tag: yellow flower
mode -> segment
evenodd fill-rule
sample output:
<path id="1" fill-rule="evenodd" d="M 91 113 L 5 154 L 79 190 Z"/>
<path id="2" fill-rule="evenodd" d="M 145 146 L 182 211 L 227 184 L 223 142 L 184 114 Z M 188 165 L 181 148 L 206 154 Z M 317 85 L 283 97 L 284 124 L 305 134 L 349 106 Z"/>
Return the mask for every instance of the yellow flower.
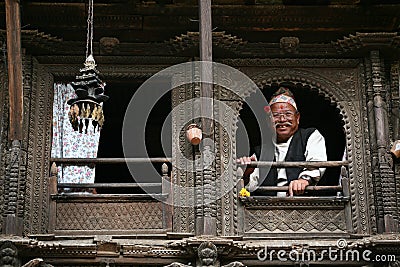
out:
<path id="1" fill-rule="evenodd" d="M 246 188 L 242 188 L 239 193 L 240 196 L 243 197 L 250 197 L 250 193 L 249 190 L 248 192 Z"/>

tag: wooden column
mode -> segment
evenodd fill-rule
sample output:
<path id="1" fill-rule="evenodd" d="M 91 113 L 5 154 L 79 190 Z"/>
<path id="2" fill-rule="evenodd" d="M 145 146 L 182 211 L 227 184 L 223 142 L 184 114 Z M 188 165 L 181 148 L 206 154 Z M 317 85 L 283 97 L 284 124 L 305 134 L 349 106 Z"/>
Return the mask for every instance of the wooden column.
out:
<path id="1" fill-rule="evenodd" d="M 9 136 L 10 140 L 22 140 L 23 130 L 22 132 L 23 110 L 23 97 L 22 74 L 21 38 L 20 23 L 21 25 L 20 14 L 20 9 L 19 0 L 5 0 L 6 14 L 7 49 L 8 71 L 8 78 L 10 109 L 10 129 Z"/>
<path id="2" fill-rule="evenodd" d="M 201 66 L 200 73 L 202 81 L 209 81 L 205 83 L 203 82 L 200 85 L 201 108 L 202 130 L 205 138 L 214 142 L 213 105 L 213 86 L 212 81 L 213 77 L 212 62 L 212 45 L 211 0 L 199 0 L 200 36 L 200 59 L 204 62 Z M 214 163 L 210 165 L 205 163 L 201 170 L 202 172 L 203 202 L 203 215 L 197 218 L 196 219 L 196 234 L 205 235 L 216 235 L 216 222 L 215 189 L 215 168 Z M 214 153 L 214 146 L 207 146 L 203 139 L 202 154 L 202 161 L 206 160 L 206 155 L 210 153 Z"/>
<path id="3" fill-rule="evenodd" d="M 384 229 L 378 229 L 379 232 L 383 230 L 385 232 L 398 232 L 398 221 L 396 211 L 395 179 L 393 171 L 389 164 L 389 155 L 387 151 L 389 142 L 389 135 L 388 131 L 389 127 L 386 101 L 383 96 L 386 93 L 383 79 L 384 77 L 384 70 L 381 57 L 379 51 L 371 51 L 370 53 L 372 68 L 372 85 L 374 93 L 373 104 L 374 102 L 375 127 L 377 143 L 378 161 L 382 187 L 383 206 L 384 216 L 383 221 Z"/>
<path id="4" fill-rule="evenodd" d="M 203 61 L 209 62 L 209 64 L 202 64 L 201 73 L 201 80 L 212 81 L 213 74 L 212 71 L 212 39 L 211 16 L 211 0 L 199 0 L 199 4 L 200 14 L 199 13 L 200 21 L 200 60 Z M 202 131 L 207 135 L 211 135 L 213 132 L 213 100 L 213 84 L 209 83 L 201 83 L 200 93 L 200 97 L 209 98 L 206 101 L 202 100 L 201 103 Z"/>

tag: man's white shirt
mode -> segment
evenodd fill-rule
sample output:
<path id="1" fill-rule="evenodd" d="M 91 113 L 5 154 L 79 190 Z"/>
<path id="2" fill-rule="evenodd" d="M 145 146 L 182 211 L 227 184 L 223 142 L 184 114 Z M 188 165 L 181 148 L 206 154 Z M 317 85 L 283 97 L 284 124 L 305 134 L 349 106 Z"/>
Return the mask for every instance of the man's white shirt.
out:
<path id="1" fill-rule="evenodd" d="M 305 161 L 326 161 L 327 159 L 325 142 L 324 138 L 318 130 L 315 130 L 309 137 L 306 145 L 306 149 L 304 154 L 305 158 Z M 275 157 L 276 161 L 284 161 L 290 144 L 293 136 L 288 139 L 288 142 L 276 144 L 275 149 Z M 250 174 L 250 179 L 248 185 L 245 187 L 251 192 L 257 189 L 259 179 L 259 169 L 256 167 L 252 174 Z M 326 168 L 321 168 L 313 170 L 308 170 L 304 169 L 298 176 L 308 175 L 318 180 L 325 172 Z M 287 184 L 287 177 L 285 168 L 277 168 L 278 177 L 279 181 L 277 185 L 282 186 Z M 278 196 L 286 196 L 286 192 L 278 192 Z"/>

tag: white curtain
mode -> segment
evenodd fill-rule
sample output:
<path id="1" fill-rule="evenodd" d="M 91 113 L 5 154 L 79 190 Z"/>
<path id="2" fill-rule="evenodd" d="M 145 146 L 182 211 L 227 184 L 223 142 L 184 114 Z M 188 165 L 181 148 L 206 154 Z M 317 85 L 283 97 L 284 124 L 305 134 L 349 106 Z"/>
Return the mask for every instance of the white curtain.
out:
<path id="1" fill-rule="evenodd" d="M 87 134 L 74 131 L 69 121 L 68 114 L 70 106 L 66 102 L 72 98 L 76 98 L 74 90 L 70 84 L 54 84 L 53 122 L 53 135 L 51 156 L 57 158 L 95 158 L 97 155 L 100 133 L 97 129 L 95 132 L 90 122 Z M 93 183 L 95 176 L 95 169 L 87 166 L 78 166 L 67 165 L 58 167 L 58 183 Z"/>

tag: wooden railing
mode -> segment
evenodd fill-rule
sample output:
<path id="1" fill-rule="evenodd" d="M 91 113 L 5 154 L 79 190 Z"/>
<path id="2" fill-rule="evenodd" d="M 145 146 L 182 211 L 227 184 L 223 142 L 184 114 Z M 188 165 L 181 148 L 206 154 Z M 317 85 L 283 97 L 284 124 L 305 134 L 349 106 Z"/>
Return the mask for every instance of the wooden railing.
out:
<path id="1" fill-rule="evenodd" d="M 162 170 L 162 176 L 166 176 L 168 172 L 168 166 L 165 164 L 171 162 L 172 158 L 51 158 L 49 161 L 56 165 L 52 165 L 52 171 L 53 173 L 57 171 L 56 164 L 71 165 L 83 165 L 106 164 L 121 164 L 128 163 L 132 164 L 149 163 L 163 163 Z M 347 179 L 347 171 L 346 167 L 349 165 L 349 161 L 340 161 L 296 162 L 282 162 L 260 161 L 255 161 L 243 166 L 262 168 L 274 167 L 279 168 L 324 168 L 341 167 L 341 176 Z M 84 184 L 82 183 L 78 184 L 70 183 L 57 183 L 57 188 L 94 188 L 92 187 L 101 188 L 153 188 L 162 187 L 162 182 L 158 183 L 88 183 Z M 343 185 L 337 185 L 335 186 L 307 186 L 305 191 L 336 191 L 338 192 L 343 190 Z M 257 190 L 258 192 L 279 191 L 287 191 L 289 186 L 260 186 Z"/>
<path id="2" fill-rule="evenodd" d="M 167 163 L 171 162 L 172 158 L 50 158 L 50 162 L 65 164 L 70 165 L 77 165 L 100 164 L 113 164 L 134 163 L 149 163 L 147 162 L 156 163 Z"/>
<path id="3" fill-rule="evenodd" d="M 255 161 L 248 164 L 238 164 L 243 167 L 266 168 L 272 167 L 281 168 L 311 168 L 309 169 L 326 168 L 341 167 L 341 180 L 339 185 L 331 186 L 307 186 L 305 190 L 308 191 L 329 191 L 342 192 L 345 196 L 349 195 L 348 175 L 347 168 L 350 162 L 348 161 L 318 161 L 296 162 L 282 162 L 260 161 Z M 288 186 L 259 186 L 256 191 L 259 192 L 281 192 L 290 190 Z"/>
<path id="4" fill-rule="evenodd" d="M 245 166 L 263 168 L 267 167 L 288 168 L 294 168 L 298 167 L 303 168 L 325 168 L 347 166 L 349 165 L 349 161 L 317 161 L 295 162 L 281 162 L 259 161 L 255 161 L 243 166 Z"/>
<path id="5" fill-rule="evenodd" d="M 93 166 L 93 168 L 95 164 L 122 164 L 127 163 L 131 164 L 150 163 L 163 163 L 161 169 L 162 176 L 159 178 L 168 176 L 169 171 L 167 163 L 171 163 L 171 158 L 50 158 L 50 161 L 52 164 L 51 174 L 56 176 L 58 164 L 67 165 L 76 165 L 74 166 L 82 165 Z M 163 184 L 162 182 L 158 183 L 57 183 L 57 188 L 161 188 Z"/>

